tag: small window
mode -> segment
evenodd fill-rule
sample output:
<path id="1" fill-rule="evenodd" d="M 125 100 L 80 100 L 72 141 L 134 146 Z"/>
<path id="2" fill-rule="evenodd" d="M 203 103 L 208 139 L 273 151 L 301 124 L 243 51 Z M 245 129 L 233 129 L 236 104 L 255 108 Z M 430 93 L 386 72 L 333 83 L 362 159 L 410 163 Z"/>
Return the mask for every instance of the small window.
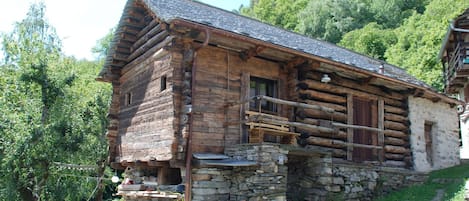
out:
<path id="1" fill-rule="evenodd" d="M 167 87 L 167 79 L 166 75 L 165 75 L 161 77 L 160 82 L 160 91 L 164 91 Z"/>
<path id="2" fill-rule="evenodd" d="M 126 93 L 125 98 L 125 105 L 127 106 L 132 104 L 132 93 L 130 92 L 128 93 Z"/>
<path id="3" fill-rule="evenodd" d="M 276 81 L 272 80 L 254 77 L 251 77 L 250 82 L 250 95 L 251 97 L 259 95 L 263 95 L 276 98 L 277 96 L 277 85 Z M 264 111 L 276 112 L 276 105 L 271 102 L 265 101 L 267 100 L 264 100 L 260 101 L 250 102 L 250 106 L 251 110 L 257 110 L 260 108 L 259 107 Z"/>
<path id="4" fill-rule="evenodd" d="M 433 138 L 432 132 L 434 124 L 426 121 L 424 126 L 424 130 L 425 140 L 426 150 L 427 160 L 430 165 L 433 165 L 433 149 L 432 140 L 433 142 L 432 136 Z"/>

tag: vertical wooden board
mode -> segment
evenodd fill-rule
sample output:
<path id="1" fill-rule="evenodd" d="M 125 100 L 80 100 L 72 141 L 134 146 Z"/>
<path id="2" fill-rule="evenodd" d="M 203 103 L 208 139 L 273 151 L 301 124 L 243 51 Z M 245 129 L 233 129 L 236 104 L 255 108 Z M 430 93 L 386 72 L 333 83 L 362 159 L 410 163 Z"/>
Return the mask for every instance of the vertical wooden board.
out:
<path id="1" fill-rule="evenodd" d="M 347 124 L 351 125 L 354 123 L 353 104 L 353 95 L 349 94 L 347 94 Z M 347 128 L 347 142 L 349 143 L 353 143 L 353 139 L 354 137 L 352 128 Z M 350 145 L 352 144 L 348 144 L 347 147 L 347 160 L 352 160 L 353 158 L 353 146 Z"/>
<path id="2" fill-rule="evenodd" d="M 250 73 L 248 72 L 243 72 L 241 75 L 241 83 L 240 98 L 240 102 L 242 102 L 248 99 L 249 99 L 250 90 Z M 240 124 L 240 136 L 241 142 L 239 143 L 247 143 L 248 141 L 247 130 L 243 124 Z M 249 110 L 249 102 L 242 104 L 240 108 L 240 116 L 239 120 L 241 123 L 244 119 L 246 110 Z"/>
<path id="3" fill-rule="evenodd" d="M 384 130 L 384 102 L 383 98 L 379 98 L 378 101 L 378 129 Z M 380 161 L 383 162 L 384 160 L 384 132 L 383 131 L 379 131 L 381 132 L 378 132 L 378 146 L 382 146 L 383 148 L 383 149 L 379 150 L 379 154 L 378 156 Z"/>

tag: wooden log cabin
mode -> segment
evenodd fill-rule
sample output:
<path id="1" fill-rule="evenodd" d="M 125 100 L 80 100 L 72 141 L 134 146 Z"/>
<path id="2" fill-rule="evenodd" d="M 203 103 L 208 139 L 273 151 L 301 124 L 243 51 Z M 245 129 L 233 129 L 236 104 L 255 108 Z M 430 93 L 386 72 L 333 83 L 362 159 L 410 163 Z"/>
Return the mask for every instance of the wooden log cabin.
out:
<path id="1" fill-rule="evenodd" d="M 279 152 L 309 157 L 319 153 L 330 158 L 334 164 L 352 164 L 379 167 L 389 167 L 412 171 L 426 171 L 458 164 L 458 130 L 456 106 L 462 103 L 437 92 L 424 83 L 406 73 L 403 69 L 334 45 L 284 30 L 249 18 L 196 2 L 181 0 L 129 0 L 125 7 L 104 66 L 97 80 L 112 83 L 113 92 L 109 116 L 110 122 L 107 135 L 109 142 L 109 162 L 114 169 L 130 171 L 137 170 L 149 181 L 153 175 L 159 185 L 185 184 L 185 199 L 203 200 L 199 195 L 224 194 L 213 199 L 243 200 L 245 195 L 233 192 L 238 187 L 226 178 L 229 191 L 195 190 L 209 173 L 197 175 L 201 167 L 212 166 L 232 168 L 230 174 L 241 174 L 252 169 L 235 169 L 246 166 L 262 166 L 248 150 L 247 155 L 234 157 L 227 153 L 235 146 L 267 144 L 273 146 L 282 145 L 286 151 Z M 285 159 L 279 155 L 274 164 L 283 167 Z M 139 185 L 133 195 L 152 197 L 147 193 L 138 195 Z M 253 149 L 260 154 L 265 154 L 259 149 Z M 287 170 L 298 168 L 290 165 Z M 288 179 L 288 185 L 296 183 Z M 262 191 L 264 197 L 269 193 Z"/>
<path id="2" fill-rule="evenodd" d="M 450 23 L 440 51 L 439 56 L 443 65 L 445 85 L 445 93 L 454 95 L 458 95 L 459 99 L 465 103 L 460 114 L 461 134 L 462 147 L 461 152 L 461 158 L 468 159 L 469 157 L 469 122 L 467 121 L 469 116 L 469 108 L 467 104 L 469 101 L 469 87 L 468 83 L 469 69 L 469 8 L 452 21 Z"/>

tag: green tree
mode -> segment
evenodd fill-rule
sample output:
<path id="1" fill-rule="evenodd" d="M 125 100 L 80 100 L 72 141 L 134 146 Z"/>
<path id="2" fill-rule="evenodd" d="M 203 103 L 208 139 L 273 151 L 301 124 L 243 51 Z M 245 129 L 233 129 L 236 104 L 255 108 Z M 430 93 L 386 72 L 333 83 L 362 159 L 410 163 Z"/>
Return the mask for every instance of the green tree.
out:
<path id="1" fill-rule="evenodd" d="M 386 60 L 385 53 L 388 47 L 397 42 L 397 38 L 393 31 L 389 29 L 382 29 L 382 26 L 378 25 L 378 24 L 374 22 L 367 25 L 361 29 L 354 30 L 349 32 L 345 34 L 341 40 L 338 45 L 351 49 L 363 54 L 382 60 Z"/>
<path id="2" fill-rule="evenodd" d="M 403 67 L 411 74 L 424 81 L 439 90 L 442 90 L 443 86 L 442 66 L 437 56 L 441 45 L 442 39 L 447 31 L 448 21 L 452 19 L 462 12 L 465 8 L 469 7 L 469 2 L 466 0 L 433 0 L 426 8 L 424 14 L 415 13 L 407 19 L 402 26 L 398 27 L 395 31 L 397 38 L 397 43 L 389 47 L 384 55 L 390 63 Z"/>
<path id="3" fill-rule="evenodd" d="M 308 1 L 308 0 L 252 0 L 249 7 L 243 7 L 239 10 L 243 14 L 260 20 L 264 22 L 284 28 L 290 30 L 295 30 L 297 25 L 299 22 L 297 12 L 305 7 Z"/>
<path id="4" fill-rule="evenodd" d="M 3 177 L 0 183 L 0 200 L 82 200 L 90 197 L 98 182 L 85 182 L 89 179 L 101 177 L 95 170 L 88 171 L 62 170 L 58 163 L 87 164 L 94 164 L 107 158 L 107 147 L 104 132 L 107 124 L 106 115 L 109 103 L 110 91 L 109 86 L 93 81 L 100 68 L 98 62 L 78 61 L 73 58 L 66 57 L 60 52 L 61 44 L 54 30 L 45 19 L 45 7 L 43 3 L 32 5 L 25 19 L 15 25 L 14 30 L 10 33 L 2 36 L 2 43 L 5 54 L 4 65 L 0 66 L 0 172 Z"/>

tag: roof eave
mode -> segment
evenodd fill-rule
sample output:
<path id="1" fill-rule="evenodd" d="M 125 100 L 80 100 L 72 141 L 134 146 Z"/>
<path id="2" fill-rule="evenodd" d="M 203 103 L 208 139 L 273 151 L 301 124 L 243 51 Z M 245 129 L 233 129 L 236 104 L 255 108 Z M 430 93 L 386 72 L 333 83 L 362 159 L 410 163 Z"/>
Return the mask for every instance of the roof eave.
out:
<path id="1" fill-rule="evenodd" d="M 307 53 L 294 49 L 274 44 L 267 41 L 264 41 L 240 34 L 216 28 L 208 25 L 195 22 L 179 18 L 168 21 L 167 23 L 171 23 L 177 25 L 187 26 L 196 29 L 203 29 L 201 30 L 210 29 L 211 33 L 219 34 L 225 36 L 252 43 L 283 51 L 289 52 L 296 55 L 299 55 L 317 60 L 326 63 L 341 67 L 345 69 L 357 72 L 366 74 L 389 81 L 396 83 L 401 84 L 410 88 L 417 88 L 425 91 L 429 93 L 429 95 L 434 96 L 440 98 L 444 100 L 448 103 L 458 105 L 463 103 L 458 100 L 437 92 L 430 88 L 425 87 L 415 84 L 407 82 L 378 73 L 369 71 L 347 64 L 335 61 L 315 55 Z"/>

